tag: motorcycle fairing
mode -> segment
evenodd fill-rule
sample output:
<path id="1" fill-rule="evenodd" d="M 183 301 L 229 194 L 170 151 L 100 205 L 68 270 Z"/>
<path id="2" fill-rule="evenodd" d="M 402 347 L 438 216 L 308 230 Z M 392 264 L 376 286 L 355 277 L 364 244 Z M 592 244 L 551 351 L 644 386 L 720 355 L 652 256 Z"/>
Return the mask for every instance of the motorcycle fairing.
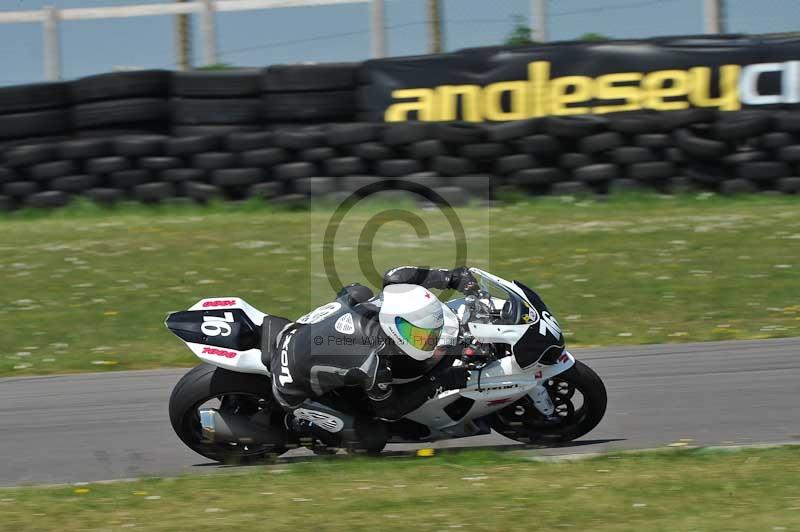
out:
<path id="1" fill-rule="evenodd" d="M 467 388 L 460 390 L 443 392 L 433 397 L 417 409 L 404 417 L 428 427 L 432 430 L 432 438 L 469 436 L 476 434 L 477 427 L 474 421 L 510 405 L 527 394 L 535 394 L 537 388 L 551 378 L 567 370 L 574 365 L 575 359 L 569 352 L 563 351 L 554 364 L 546 365 L 537 363 L 525 369 L 520 368 L 514 357 L 507 357 L 491 362 L 479 371 L 472 371 Z M 460 398 L 466 398 L 474 401 L 468 411 L 458 420 L 453 420 L 445 409 Z"/>
<path id="2" fill-rule="evenodd" d="M 204 362 L 233 371 L 269 375 L 269 369 L 262 363 L 260 350 L 261 328 L 265 315 L 240 298 L 232 297 L 202 299 L 188 310 L 169 314 L 165 323 L 170 330 L 184 341 L 192 352 Z"/>

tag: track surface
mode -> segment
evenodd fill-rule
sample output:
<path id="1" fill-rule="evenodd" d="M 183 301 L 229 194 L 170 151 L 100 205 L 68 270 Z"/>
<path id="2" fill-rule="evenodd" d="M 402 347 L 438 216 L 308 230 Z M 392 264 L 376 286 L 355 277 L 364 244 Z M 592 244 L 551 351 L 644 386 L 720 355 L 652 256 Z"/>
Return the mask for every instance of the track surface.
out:
<path id="1" fill-rule="evenodd" d="M 778 442 L 800 440 L 800 338 L 764 341 L 730 342 L 575 350 L 574 355 L 594 368 L 603 378 L 609 393 L 608 411 L 602 424 L 582 440 L 568 447 L 542 450 L 541 454 L 564 454 L 616 449 L 657 447 L 688 438 L 695 444 Z M 185 370 L 160 370 L 64 376 L 0 379 L 0 487 L 28 483 L 52 483 L 86 481 L 149 475 L 215 471 L 221 469 L 185 448 L 173 433 L 167 417 L 167 401 L 172 388 Z M 501 445 L 513 442 L 495 434 L 487 436 L 437 443 L 433 447 Z"/>

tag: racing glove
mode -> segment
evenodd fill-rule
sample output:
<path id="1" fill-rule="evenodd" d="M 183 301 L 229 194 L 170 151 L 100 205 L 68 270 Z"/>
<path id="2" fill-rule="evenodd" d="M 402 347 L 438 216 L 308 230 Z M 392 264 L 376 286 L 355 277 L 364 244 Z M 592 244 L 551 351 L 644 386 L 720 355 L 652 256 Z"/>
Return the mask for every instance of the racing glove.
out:
<path id="1" fill-rule="evenodd" d="M 466 368 L 460 367 L 450 367 L 435 375 L 431 376 L 431 380 L 433 385 L 434 390 L 439 390 L 444 391 L 461 389 L 466 387 L 469 377 L 470 372 Z"/>
<path id="2" fill-rule="evenodd" d="M 475 294 L 479 291 L 479 287 L 477 281 L 468 269 L 463 267 L 451 269 L 449 287 L 457 290 L 467 295 Z"/>

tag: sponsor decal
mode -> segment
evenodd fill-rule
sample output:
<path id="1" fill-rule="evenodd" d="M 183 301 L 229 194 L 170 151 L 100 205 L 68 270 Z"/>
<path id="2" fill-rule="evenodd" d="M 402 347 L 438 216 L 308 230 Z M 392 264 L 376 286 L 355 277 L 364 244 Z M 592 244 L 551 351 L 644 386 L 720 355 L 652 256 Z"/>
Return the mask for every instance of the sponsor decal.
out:
<path id="1" fill-rule="evenodd" d="M 280 359 L 281 363 L 281 373 L 278 378 L 280 385 L 282 386 L 288 383 L 292 383 L 293 379 L 288 366 L 288 349 L 292 338 L 297 329 L 293 329 L 288 332 L 282 342 L 281 347 Z"/>
<path id="2" fill-rule="evenodd" d="M 338 302 L 332 302 L 319 307 L 298 319 L 295 323 L 304 324 L 312 324 L 320 322 L 337 312 L 343 306 Z"/>
<path id="3" fill-rule="evenodd" d="M 203 302 L 202 306 L 203 308 L 216 307 L 228 307 L 236 305 L 237 301 L 233 299 L 229 299 L 225 300 L 211 300 Z"/>
<path id="4" fill-rule="evenodd" d="M 647 109 L 666 111 L 699 107 L 714 108 L 725 111 L 738 111 L 744 106 L 755 106 L 800 103 L 800 61 L 793 61 L 746 64 L 722 64 L 718 66 L 697 66 L 659 70 L 614 72 L 598 76 L 576 75 L 552 77 L 552 61 L 531 61 L 525 66 L 527 73 L 526 79 L 502 81 L 485 85 L 472 84 L 458 85 L 452 83 L 430 88 L 403 88 L 390 92 L 393 102 L 384 113 L 386 123 L 416 119 L 423 121 L 450 121 L 459 119 L 472 122 L 517 120 L 554 115 L 600 114 Z M 395 79 L 395 83 L 402 85 L 403 79 Z"/>
<path id="5" fill-rule="evenodd" d="M 350 335 L 354 334 L 355 330 L 352 314 L 348 313 L 341 316 L 335 323 L 335 330 L 344 334 Z"/>
<path id="6" fill-rule="evenodd" d="M 218 348 L 214 347 L 209 347 L 207 346 L 202 349 L 202 354 L 206 354 L 210 355 L 221 356 L 230 359 L 234 358 L 239 354 L 236 352 Z"/>
<path id="7" fill-rule="evenodd" d="M 488 401 L 487 405 L 490 406 L 495 406 L 499 405 L 504 404 L 511 401 L 511 399 L 509 398 L 504 398 L 502 399 L 497 399 Z"/>
<path id="8" fill-rule="evenodd" d="M 566 363 L 569 359 L 569 357 L 566 353 L 562 353 L 562 355 L 558 358 L 558 362 L 562 363 Z"/>
<path id="9" fill-rule="evenodd" d="M 541 370 L 537 370 L 535 373 L 535 379 L 542 379 L 543 375 Z"/>
<path id="10" fill-rule="evenodd" d="M 539 334 L 546 337 L 548 333 L 553 335 L 557 339 L 561 337 L 562 331 L 555 317 L 551 315 L 548 311 L 542 311 L 539 323 Z"/>

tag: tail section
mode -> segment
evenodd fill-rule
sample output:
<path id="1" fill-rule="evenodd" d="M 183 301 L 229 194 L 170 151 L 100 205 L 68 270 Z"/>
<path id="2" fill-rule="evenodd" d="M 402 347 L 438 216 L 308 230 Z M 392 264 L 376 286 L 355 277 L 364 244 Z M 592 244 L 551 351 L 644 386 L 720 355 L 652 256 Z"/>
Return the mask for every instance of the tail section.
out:
<path id="1" fill-rule="evenodd" d="M 165 324 L 172 332 L 184 341 L 192 352 L 202 360 L 210 364 L 234 371 L 269 375 L 269 371 L 262 361 L 260 348 L 261 338 L 261 326 L 266 315 L 239 298 L 233 297 L 203 299 L 186 311 L 175 312 L 168 315 Z"/>

